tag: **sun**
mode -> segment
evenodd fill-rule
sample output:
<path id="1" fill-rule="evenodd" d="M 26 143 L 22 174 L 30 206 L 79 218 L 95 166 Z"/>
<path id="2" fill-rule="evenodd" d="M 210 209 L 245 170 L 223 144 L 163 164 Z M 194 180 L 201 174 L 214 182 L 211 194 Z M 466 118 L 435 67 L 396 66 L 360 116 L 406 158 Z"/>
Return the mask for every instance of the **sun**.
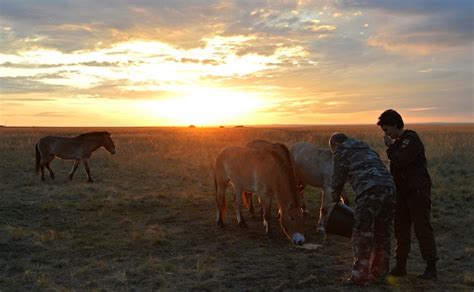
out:
<path id="1" fill-rule="evenodd" d="M 206 88 L 194 88 L 182 95 L 177 97 L 149 102 L 146 106 L 152 109 L 153 113 L 161 118 L 165 118 L 175 125 L 195 125 L 206 126 L 232 124 L 240 123 L 242 121 L 248 121 L 249 116 L 254 113 L 264 105 L 264 101 L 255 94 L 242 92 L 236 92 L 224 89 Z"/>

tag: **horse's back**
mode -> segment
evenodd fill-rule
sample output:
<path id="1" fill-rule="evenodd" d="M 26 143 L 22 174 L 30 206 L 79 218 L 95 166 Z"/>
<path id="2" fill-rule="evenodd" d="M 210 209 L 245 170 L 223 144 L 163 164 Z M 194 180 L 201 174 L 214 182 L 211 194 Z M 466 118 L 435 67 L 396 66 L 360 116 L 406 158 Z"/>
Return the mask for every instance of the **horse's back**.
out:
<path id="1" fill-rule="evenodd" d="M 269 141 L 260 139 L 256 139 L 249 141 L 245 146 L 247 147 L 259 149 L 268 149 L 272 147 L 273 143 Z"/>
<path id="2" fill-rule="evenodd" d="M 279 159 L 280 163 L 293 170 L 293 164 L 291 155 L 289 150 L 287 146 L 281 143 L 273 143 L 266 140 L 256 139 L 249 141 L 246 145 L 246 147 L 268 151 L 278 159 Z"/>
<path id="3" fill-rule="evenodd" d="M 80 157 L 80 146 L 74 138 L 61 137 L 57 136 L 46 136 L 41 138 L 38 142 L 38 146 L 39 150 L 43 156 L 48 156 L 53 155 L 59 157 L 63 159 L 75 159 Z"/>
<path id="4" fill-rule="evenodd" d="M 328 149 L 322 149 L 317 147 L 313 144 L 305 142 L 298 142 L 292 146 L 290 150 L 294 165 L 296 174 L 305 184 L 309 184 L 318 187 L 323 187 L 324 183 L 329 180 L 332 173 L 332 152 Z"/>
<path id="5" fill-rule="evenodd" d="M 272 184 L 272 171 L 276 171 L 279 166 L 275 159 L 271 154 L 271 153 L 265 150 L 239 146 L 231 146 L 223 149 L 219 154 L 216 159 L 214 167 L 215 174 L 218 181 L 223 181 L 230 180 L 236 186 L 247 191 L 256 191 L 262 185 L 268 185 Z"/>
<path id="6" fill-rule="evenodd" d="M 215 168 L 224 168 L 227 170 L 239 170 L 246 171 L 250 169 L 253 169 L 262 164 L 268 163 L 268 159 L 269 153 L 263 150 L 259 149 L 255 149 L 247 147 L 237 146 L 230 146 L 223 149 L 218 155 L 215 162 Z"/>

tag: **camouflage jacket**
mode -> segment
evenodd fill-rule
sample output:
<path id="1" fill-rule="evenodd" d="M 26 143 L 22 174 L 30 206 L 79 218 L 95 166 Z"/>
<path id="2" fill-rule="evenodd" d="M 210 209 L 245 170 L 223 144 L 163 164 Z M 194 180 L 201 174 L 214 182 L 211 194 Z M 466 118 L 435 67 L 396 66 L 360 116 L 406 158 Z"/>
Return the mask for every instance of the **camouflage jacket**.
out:
<path id="1" fill-rule="evenodd" d="M 431 179 L 428 172 L 424 146 L 416 132 L 409 130 L 405 130 L 399 139 L 387 149 L 387 154 L 390 161 L 390 170 L 394 178 L 398 188 L 401 190 L 406 189 L 414 189 L 432 186 L 431 185 Z"/>
<path id="2" fill-rule="evenodd" d="M 395 188 L 394 180 L 389 172 L 381 160 L 377 152 L 373 150 L 364 142 L 354 139 L 347 139 L 344 143 L 338 146 L 333 156 L 333 160 L 334 170 L 331 182 L 333 192 L 332 194 L 333 198 L 338 198 L 342 190 L 347 179 L 348 178 L 357 196 L 361 194 L 365 191 L 375 186 L 386 186 Z"/>

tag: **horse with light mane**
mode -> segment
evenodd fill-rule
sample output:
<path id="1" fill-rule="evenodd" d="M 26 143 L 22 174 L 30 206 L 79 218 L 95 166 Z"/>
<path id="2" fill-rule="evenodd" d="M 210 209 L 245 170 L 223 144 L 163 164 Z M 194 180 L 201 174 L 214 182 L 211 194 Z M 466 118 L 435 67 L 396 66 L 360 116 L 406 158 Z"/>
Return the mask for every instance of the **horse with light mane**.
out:
<path id="1" fill-rule="evenodd" d="M 102 146 L 112 154 L 116 154 L 115 146 L 111 138 L 111 133 L 103 131 L 105 132 L 93 132 L 82 134 L 73 138 L 52 136 L 48 136 L 41 138 L 35 146 L 36 154 L 36 174 L 41 170 L 41 180 L 45 181 L 44 170 L 45 166 L 50 174 L 51 179 L 55 179 L 55 175 L 49 164 L 57 157 L 66 160 L 74 160 L 74 165 L 68 177 L 72 181 L 75 171 L 82 161 L 87 172 L 88 182 L 93 182 L 90 173 L 88 161 L 92 153 Z"/>
<path id="2" fill-rule="evenodd" d="M 248 142 L 245 146 L 252 148 L 266 150 L 275 150 L 280 157 L 281 161 L 285 161 L 284 162 L 287 168 L 291 169 L 294 176 L 296 177 L 295 173 L 294 164 L 291 155 L 288 155 L 288 149 L 281 147 L 274 147 L 275 144 L 269 141 L 261 139 L 255 139 Z M 248 192 L 244 192 L 242 195 L 245 204 L 252 216 L 255 217 L 255 215 L 252 198 L 252 193 Z M 304 198 L 301 192 L 298 192 L 300 195 L 299 201 L 302 209 L 305 215 L 307 214 L 307 210 Z M 299 182 L 295 180 L 296 183 Z"/>
<path id="3" fill-rule="evenodd" d="M 302 196 L 306 185 L 317 187 L 322 189 L 321 197 L 320 218 L 319 216 L 318 229 L 320 231 L 325 231 L 325 228 L 328 218 L 330 206 L 332 205 L 332 199 L 331 194 L 332 190 L 331 185 L 331 180 L 333 172 L 332 152 L 328 149 L 321 149 L 313 144 L 305 142 L 298 142 L 293 145 L 290 150 L 294 167 L 298 182 L 299 190 Z M 348 205 L 349 201 L 346 194 L 341 194 L 341 198 L 344 203 Z"/>
<path id="4" fill-rule="evenodd" d="M 223 217 L 227 210 L 225 195 L 228 184 L 232 183 L 234 190 L 234 203 L 238 225 L 242 227 L 247 226 L 241 213 L 241 196 L 243 192 L 256 193 L 263 207 L 263 221 L 266 235 L 270 234 L 271 203 L 274 195 L 277 200 L 280 217 L 280 225 L 285 235 L 295 244 L 303 244 L 305 239 L 303 215 L 297 194 L 295 178 L 292 173 L 292 169 L 287 166 L 278 153 L 285 149 L 289 158 L 289 150 L 282 144 L 273 144 L 273 150 L 265 150 L 239 146 L 231 146 L 223 149 L 216 158 L 214 166 L 214 174 L 217 209 L 216 220 L 218 226 L 224 227 Z"/>

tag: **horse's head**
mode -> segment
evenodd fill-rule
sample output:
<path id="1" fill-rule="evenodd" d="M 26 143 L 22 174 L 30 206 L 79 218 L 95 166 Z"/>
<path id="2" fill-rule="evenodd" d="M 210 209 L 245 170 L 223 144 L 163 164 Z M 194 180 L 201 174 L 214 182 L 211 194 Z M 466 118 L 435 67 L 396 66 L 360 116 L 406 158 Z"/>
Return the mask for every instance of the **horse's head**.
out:
<path id="1" fill-rule="evenodd" d="M 280 223 L 285 234 L 294 244 L 301 245 L 305 242 L 304 230 L 304 219 L 303 212 L 300 206 L 294 203 L 291 203 L 287 206 L 281 206 Z"/>
<path id="2" fill-rule="evenodd" d="M 107 132 L 106 133 L 104 136 L 104 143 L 103 145 L 107 150 L 109 152 L 112 154 L 115 154 L 116 152 L 115 146 L 112 139 L 111 138 L 111 134 Z"/>

